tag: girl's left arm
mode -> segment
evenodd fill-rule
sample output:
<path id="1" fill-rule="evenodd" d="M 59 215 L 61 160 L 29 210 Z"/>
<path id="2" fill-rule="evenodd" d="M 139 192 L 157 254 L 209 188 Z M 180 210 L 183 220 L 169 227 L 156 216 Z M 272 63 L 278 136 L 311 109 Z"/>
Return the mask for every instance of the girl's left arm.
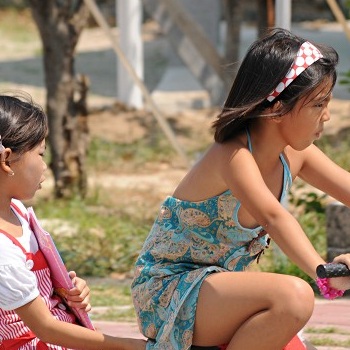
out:
<path id="1" fill-rule="evenodd" d="M 306 182 L 316 188 L 329 195 L 335 199 L 350 207 L 350 173 L 339 166 L 329 158 L 319 149 L 314 145 L 312 145 L 302 152 L 303 154 L 302 164 L 299 172 L 297 175 Z"/>
<path id="2" fill-rule="evenodd" d="M 339 166 L 329 158 L 319 149 L 314 145 L 312 145 L 303 152 L 304 156 L 301 169 L 298 176 L 311 185 L 329 195 L 350 208 L 350 173 Z M 331 280 L 333 286 L 339 289 L 348 289 L 349 285 L 348 278 L 335 278 Z M 334 262 L 341 262 L 350 267 L 350 253 L 348 254 L 342 254 L 334 258 Z"/>
<path id="3" fill-rule="evenodd" d="M 58 345 L 66 348 L 73 349 L 96 350 L 109 350 L 142 349 L 146 348 L 140 344 L 136 347 L 129 343 L 131 340 L 127 338 L 117 337 L 103 334 L 99 332 L 88 329 L 78 325 L 58 320 L 52 315 L 41 297 L 40 295 L 30 302 L 14 310 L 21 319 L 42 342 Z"/>

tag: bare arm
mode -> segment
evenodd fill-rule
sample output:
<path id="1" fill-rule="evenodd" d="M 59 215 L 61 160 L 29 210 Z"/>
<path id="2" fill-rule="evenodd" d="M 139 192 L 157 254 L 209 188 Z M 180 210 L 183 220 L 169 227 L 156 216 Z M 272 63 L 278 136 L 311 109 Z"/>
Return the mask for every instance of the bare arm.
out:
<path id="1" fill-rule="evenodd" d="M 350 173 L 339 166 L 331 160 L 320 150 L 316 146 L 312 145 L 303 152 L 302 166 L 298 175 L 301 178 L 306 182 L 331 196 L 337 200 L 350 207 Z"/>
<path id="2" fill-rule="evenodd" d="M 256 219 L 259 224 L 265 228 L 272 238 L 287 256 L 312 278 L 316 279 L 316 267 L 325 262 L 316 251 L 309 240 L 298 222 L 280 203 L 267 186 L 253 157 L 247 149 L 243 148 L 236 151 L 222 166 L 221 173 L 228 186 L 236 197 L 240 200 L 243 207 Z M 350 289 L 350 279 L 347 279 L 346 289 Z"/>
<path id="3" fill-rule="evenodd" d="M 41 340 L 46 343 L 50 343 L 69 348 L 89 350 L 98 349 L 98 350 L 105 349 L 117 349 L 121 350 L 133 348 L 128 345 L 129 339 L 117 338 L 93 331 L 80 326 L 56 320 L 51 314 L 40 296 L 31 302 L 15 310 L 15 311 L 23 321 L 37 336 Z"/>
<path id="4" fill-rule="evenodd" d="M 299 173 L 299 177 L 303 179 L 304 181 L 326 193 L 350 208 L 350 173 L 339 166 L 330 159 L 319 149 L 314 145 L 312 145 L 303 152 L 302 166 Z M 349 289 L 349 278 L 337 278 L 332 280 L 332 285 L 339 289 Z M 350 254 L 342 254 L 334 258 L 334 262 L 341 262 L 345 264 L 350 268 Z"/>

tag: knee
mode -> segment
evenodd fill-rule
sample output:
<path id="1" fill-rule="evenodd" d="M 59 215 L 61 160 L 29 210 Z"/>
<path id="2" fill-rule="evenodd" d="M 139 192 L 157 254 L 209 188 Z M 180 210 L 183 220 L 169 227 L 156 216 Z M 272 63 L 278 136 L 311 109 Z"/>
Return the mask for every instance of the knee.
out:
<path id="1" fill-rule="evenodd" d="M 279 312 L 294 320 L 303 326 L 307 322 L 311 316 L 314 308 L 314 293 L 312 289 L 308 283 L 303 280 L 299 278 L 290 276 L 285 276 L 287 277 L 280 291 L 280 302 L 278 308 Z"/>
<path id="2" fill-rule="evenodd" d="M 308 283 L 301 279 L 296 277 L 292 277 L 291 284 L 291 298 L 292 306 L 299 308 L 298 312 L 299 311 L 306 315 L 307 319 L 311 317 L 314 307 L 314 293 L 311 287 Z"/>

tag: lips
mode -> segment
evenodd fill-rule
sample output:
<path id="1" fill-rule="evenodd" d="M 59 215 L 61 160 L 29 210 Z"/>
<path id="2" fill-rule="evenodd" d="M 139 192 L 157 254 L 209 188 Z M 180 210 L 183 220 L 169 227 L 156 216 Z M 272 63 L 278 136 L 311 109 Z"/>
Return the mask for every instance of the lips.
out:
<path id="1" fill-rule="evenodd" d="M 322 127 L 321 129 L 317 130 L 316 134 L 322 134 L 324 130 Z"/>
<path id="2" fill-rule="evenodd" d="M 317 138 L 320 138 L 322 134 L 323 130 L 322 128 L 321 130 L 317 131 L 315 135 L 316 135 Z"/>
<path id="3" fill-rule="evenodd" d="M 40 189 L 42 188 L 42 184 L 45 180 L 45 178 L 41 180 L 38 186 L 39 190 Z"/>

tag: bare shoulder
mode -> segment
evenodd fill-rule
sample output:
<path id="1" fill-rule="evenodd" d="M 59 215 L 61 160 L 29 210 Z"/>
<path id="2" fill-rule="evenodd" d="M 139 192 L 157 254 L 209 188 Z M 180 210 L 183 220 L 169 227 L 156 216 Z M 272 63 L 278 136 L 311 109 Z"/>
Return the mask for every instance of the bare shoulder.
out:
<path id="1" fill-rule="evenodd" d="M 217 143 L 213 143 L 209 148 L 190 170 L 175 190 L 173 194 L 176 198 L 191 201 L 197 201 L 212 197 L 224 192 L 229 188 L 223 174 L 228 172 L 229 165 L 232 159 L 239 149 L 244 147 L 244 143 L 238 139 L 227 142 L 221 144 Z"/>
<path id="2" fill-rule="evenodd" d="M 225 162 L 225 164 L 228 160 L 230 162 L 234 157 L 236 155 L 240 152 L 245 152 L 248 154 L 250 154 L 247 144 L 246 136 L 240 135 L 235 138 L 227 142 L 219 144 L 220 143 L 214 143 L 211 149 L 211 150 L 217 157 L 218 155 L 220 160 Z"/>

